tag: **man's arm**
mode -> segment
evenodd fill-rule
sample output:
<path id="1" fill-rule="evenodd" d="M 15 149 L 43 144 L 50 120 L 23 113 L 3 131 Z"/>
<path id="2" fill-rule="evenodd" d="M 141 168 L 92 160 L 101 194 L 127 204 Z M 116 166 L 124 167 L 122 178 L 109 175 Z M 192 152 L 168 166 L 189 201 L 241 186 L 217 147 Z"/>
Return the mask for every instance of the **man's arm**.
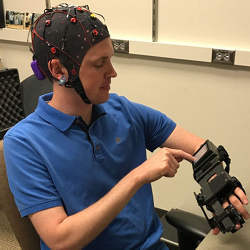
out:
<path id="1" fill-rule="evenodd" d="M 176 174 L 181 160 L 185 159 L 191 162 L 193 158 L 191 154 L 205 141 L 191 134 L 177 126 L 166 142 L 163 143 L 163 148 L 156 153 L 150 158 L 127 175 L 102 198 L 87 208 L 68 217 L 63 207 L 55 207 L 37 212 L 29 216 L 39 235 L 50 248 L 55 249 L 78 249 L 82 248 L 88 244 L 100 234 L 126 205 L 139 188 L 143 185 L 159 179 L 163 176 L 172 177 Z M 196 143 L 184 143 L 182 142 L 194 141 Z"/>
<path id="2" fill-rule="evenodd" d="M 102 232 L 117 215 L 128 202 L 135 193 L 143 184 L 143 181 L 133 170 L 102 198 L 91 206 L 73 215 L 69 216 L 68 217 L 63 207 L 56 207 L 40 211 L 29 216 L 35 228 L 40 236 L 51 249 L 80 249 L 88 244 Z"/>
<path id="3" fill-rule="evenodd" d="M 100 234 L 126 205 L 139 188 L 145 184 L 157 180 L 163 176 L 172 177 L 176 174 L 179 164 L 175 157 L 192 161 L 193 157 L 189 154 L 181 150 L 178 150 L 163 148 L 156 153 L 150 158 L 133 170 L 115 185 L 108 193 L 95 203 L 83 210 L 73 215 L 68 216 L 62 207 L 56 207 L 37 212 L 29 216 L 35 228 L 40 236 L 49 247 L 53 249 L 78 249 L 82 248 L 88 244 Z"/>
<path id="4" fill-rule="evenodd" d="M 194 154 L 205 141 L 205 140 L 187 131 L 181 127 L 177 125 L 173 132 L 171 134 L 161 146 L 162 147 L 166 147 L 176 149 L 180 149 L 192 155 Z"/>
<path id="5" fill-rule="evenodd" d="M 192 155 L 196 152 L 205 141 L 205 140 L 193 134 L 178 126 L 177 126 L 170 136 L 167 139 L 162 145 L 162 147 L 167 147 L 176 149 L 180 149 Z M 235 195 L 231 195 L 228 200 L 238 211 L 243 217 L 244 219 L 248 219 L 250 216 L 248 212 L 244 206 L 248 204 L 248 200 L 244 192 L 238 187 L 234 190 Z M 215 228 L 213 231 L 214 234 L 218 234 L 219 232 L 218 228 Z M 223 205 L 224 208 L 228 206 L 230 204 L 226 201 Z M 240 229 L 239 225 L 236 225 L 236 229 Z"/>

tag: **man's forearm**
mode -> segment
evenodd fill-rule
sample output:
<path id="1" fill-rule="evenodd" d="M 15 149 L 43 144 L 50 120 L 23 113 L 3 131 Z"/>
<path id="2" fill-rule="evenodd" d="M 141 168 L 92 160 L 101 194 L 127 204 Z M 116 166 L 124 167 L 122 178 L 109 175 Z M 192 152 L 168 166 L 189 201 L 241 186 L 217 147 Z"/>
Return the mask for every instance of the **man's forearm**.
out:
<path id="1" fill-rule="evenodd" d="M 192 155 L 194 154 L 205 141 L 205 140 L 187 131 L 181 127 L 180 126 L 176 126 L 176 127 L 172 133 L 167 139 L 161 146 L 163 147 L 167 147 L 176 149 L 180 149 Z"/>
<path id="2" fill-rule="evenodd" d="M 56 240 L 51 247 L 54 249 L 75 249 L 84 247 L 99 235 L 112 221 L 117 215 L 126 205 L 139 188 L 144 184 L 142 176 L 140 176 L 139 172 L 136 168 L 126 176 L 102 198 L 92 205 L 84 210 L 73 215 L 67 217 L 57 226 L 56 231 Z"/>

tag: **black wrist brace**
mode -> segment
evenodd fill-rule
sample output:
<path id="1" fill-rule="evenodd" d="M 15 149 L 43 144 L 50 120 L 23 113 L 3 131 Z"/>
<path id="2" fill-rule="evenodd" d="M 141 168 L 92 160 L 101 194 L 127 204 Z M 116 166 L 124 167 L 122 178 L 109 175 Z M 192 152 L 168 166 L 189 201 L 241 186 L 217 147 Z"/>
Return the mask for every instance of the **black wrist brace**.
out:
<path id="1" fill-rule="evenodd" d="M 222 204 L 228 200 L 229 196 L 233 194 L 236 187 L 240 187 L 245 192 L 241 184 L 236 177 L 232 177 L 229 175 L 230 165 L 230 161 L 231 161 L 227 152 L 223 146 L 216 147 L 213 143 L 208 140 L 194 153 L 195 160 L 192 165 L 194 172 L 194 179 L 201 185 L 201 194 L 195 194 L 196 199 L 204 214 L 211 228 L 218 227 L 222 233 L 229 232 L 233 233 L 236 231 L 235 226 L 239 224 L 241 228 L 245 221 L 235 208 L 230 204 L 227 208 L 223 208 Z M 203 207 L 204 206 L 213 213 L 213 217 L 209 219 Z M 227 165 L 224 169 L 223 162 Z"/>

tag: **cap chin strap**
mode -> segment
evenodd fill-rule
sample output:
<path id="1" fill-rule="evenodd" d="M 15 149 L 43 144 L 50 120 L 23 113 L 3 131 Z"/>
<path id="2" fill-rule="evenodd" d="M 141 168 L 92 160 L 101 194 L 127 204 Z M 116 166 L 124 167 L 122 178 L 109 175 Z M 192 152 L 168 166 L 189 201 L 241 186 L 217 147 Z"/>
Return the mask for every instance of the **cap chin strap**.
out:
<path id="1" fill-rule="evenodd" d="M 74 76 L 70 75 L 68 82 L 65 78 L 65 82 L 64 80 L 63 84 L 60 84 L 60 79 L 59 81 L 59 85 L 64 86 L 67 88 L 73 88 L 75 89 L 77 93 L 86 104 L 91 104 L 91 102 L 87 96 L 83 87 L 82 83 L 79 78 L 79 76 Z M 80 74 L 76 72 L 75 74 Z M 67 71 L 70 72 L 70 70 Z M 59 80 L 57 79 L 56 79 L 57 81 Z"/>
<path id="2" fill-rule="evenodd" d="M 79 78 L 78 76 L 71 84 L 71 86 L 75 89 L 77 93 L 86 104 L 91 104 L 91 102 L 87 96 L 86 95 L 85 91 Z"/>
<path id="3" fill-rule="evenodd" d="M 77 93 L 86 104 L 91 104 L 91 102 L 86 95 L 85 91 L 79 78 L 78 76 L 77 78 L 72 81 L 67 81 L 69 82 L 64 81 L 62 84 L 61 79 L 59 81 L 59 85 L 61 86 L 65 86 L 67 88 L 74 88 Z M 57 78 L 56 80 L 58 81 Z"/>

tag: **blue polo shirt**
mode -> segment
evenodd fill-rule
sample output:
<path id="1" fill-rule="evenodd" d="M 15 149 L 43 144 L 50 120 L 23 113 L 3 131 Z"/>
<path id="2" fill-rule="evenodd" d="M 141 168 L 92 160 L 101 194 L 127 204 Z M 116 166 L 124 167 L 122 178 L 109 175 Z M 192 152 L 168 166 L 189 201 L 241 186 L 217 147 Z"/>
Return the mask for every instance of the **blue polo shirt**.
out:
<path id="1" fill-rule="evenodd" d="M 21 216 L 25 216 L 46 209 L 57 206 L 63 206 L 68 215 L 74 214 L 84 209 L 94 203 L 102 197 L 120 180 L 131 171 L 146 160 L 146 149 L 153 151 L 163 143 L 175 128 L 176 124 L 164 114 L 143 105 L 131 102 L 124 97 L 112 94 L 106 103 L 93 106 L 93 121 L 89 127 L 80 122 L 77 117 L 68 115 L 57 110 L 46 103 L 52 98 L 52 93 L 40 96 L 38 105 L 35 111 L 8 131 L 4 138 L 4 151 L 10 187 Z M 127 205 L 101 234 L 84 249 L 89 250 L 99 250 L 156 249 L 152 246 L 158 241 L 162 233 L 162 228 L 158 218 L 155 214 L 151 186 L 149 183 L 140 188 Z M 49 249 L 41 240 L 41 250 Z"/>

